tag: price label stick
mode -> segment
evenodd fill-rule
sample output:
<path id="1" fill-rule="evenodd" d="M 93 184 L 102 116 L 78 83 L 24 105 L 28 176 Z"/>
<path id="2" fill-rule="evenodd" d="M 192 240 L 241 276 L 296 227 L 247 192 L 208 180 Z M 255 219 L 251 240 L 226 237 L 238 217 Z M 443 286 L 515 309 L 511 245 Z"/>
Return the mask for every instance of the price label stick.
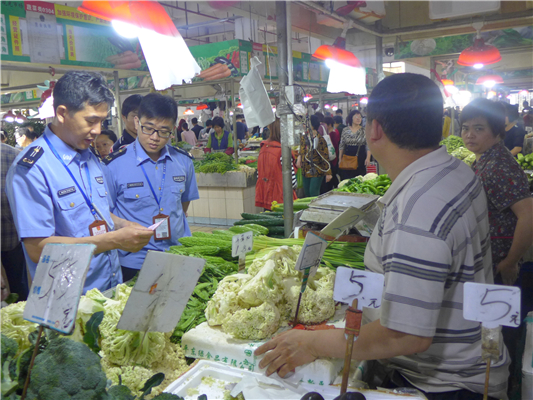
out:
<path id="1" fill-rule="evenodd" d="M 342 213 L 327 225 L 321 230 L 320 235 L 325 235 L 334 237 L 335 239 L 329 243 L 328 247 L 347 231 L 353 227 L 364 217 L 365 213 L 362 211 L 354 207 L 350 207 Z"/>
<path id="2" fill-rule="evenodd" d="M 347 340 L 344 364 L 340 395 L 344 394 L 347 390 L 348 380 L 353 349 L 354 338 L 358 336 L 360 330 L 362 318 L 362 311 L 358 309 L 358 300 L 354 299 L 351 306 L 346 310 L 346 319 L 345 332 Z"/>
<path id="3" fill-rule="evenodd" d="M 463 316 L 466 320 L 482 322 L 482 359 L 487 362 L 484 392 L 484 400 L 488 399 L 490 371 L 491 362 L 499 359 L 500 353 L 502 348 L 501 343 L 501 325 L 509 326 L 516 328 L 520 326 L 520 288 L 514 287 L 469 282 L 464 284 Z"/>
<path id="4" fill-rule="evenodd" d="M 306 288 L 309 277 L 312 271 L 317 269 L 323 256 L 325 250 L 327 246 L 327 241 L 320 237 L 312 233 L 307 233 L 302 249 L 296 262 L 295 269 L 299 271 L 303 271 L 302 283 L 294 319 L 293 324 L 295 326 L 298 320 L 298 315 L 302 296 Z"/>
<path id="5" fill-rule="evenodd" d="M 244 233 L 232 236 L 232 257 L 239 257 L 239 271 L 245 270 L 245 257 L 248 252 L 252 251 L 253 247 L 253 231 L 249 231 Z"/>
<path id="6" fill-rule="evenodd" d="M 44 327 L 68 334 L 72 332 L 84 283 L 96 246 L 89 244 L 76 244 L 72 245 L 60 244 L 46 244 L 43 249 L 25 308 L 23 314 L 23 319 L 39 324 L 38 335 L 25 382 L 21 399 L 25 399 L 30 380 L 31 373 Z"/>

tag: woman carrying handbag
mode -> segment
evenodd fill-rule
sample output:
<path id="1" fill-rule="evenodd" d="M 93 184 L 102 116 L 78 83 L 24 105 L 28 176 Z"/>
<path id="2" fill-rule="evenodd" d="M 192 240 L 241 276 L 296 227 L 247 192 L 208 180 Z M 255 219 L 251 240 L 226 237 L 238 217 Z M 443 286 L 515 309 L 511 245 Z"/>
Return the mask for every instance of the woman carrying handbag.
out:
<path id="1" fill-rule="evenodd" d="M 359 111 L 355 110 L 348 115 L 347 120 L 348 126 L 343 130 L 339 146 L 339 172 L 341 181 L 347 179 L 366 174 L 366 167 L 370 162 L 371 154 L 366 145 L 366 139 L 364 129 L 362 126 L 362 116 Z"/>

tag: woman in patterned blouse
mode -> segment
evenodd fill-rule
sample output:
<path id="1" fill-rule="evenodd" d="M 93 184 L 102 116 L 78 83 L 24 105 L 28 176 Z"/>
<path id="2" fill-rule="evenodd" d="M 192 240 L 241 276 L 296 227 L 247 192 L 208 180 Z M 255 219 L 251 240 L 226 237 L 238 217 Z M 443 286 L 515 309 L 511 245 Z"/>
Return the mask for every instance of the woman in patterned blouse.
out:
<path id="1" fill-rule="evenodd" d="M 339 146 L 339 172 L 341 180 L 343 180 L 366 174 L 366 167 L 370 162 L 371 154 L 367 147 L 364 129 L 362 126 L 362 114 L 357 110 L 353 110 L 347 117 L 346 121 L 348 126 L 343 129 Z M 358 168 L 353 170 L 341 169 L 340 166 L 343 155 L 354 156 L 358 156 Z"/>
<path id="2" fill-rule="evenodd" d="M 471 167 L 482 182 L 487 196 L 490 226 L 492 257 L 495 278 L 495 282 L 511 285 L 517 280 L 522 257 L 532 244 L 533 238 L 533 199 L 530 192 L 527 177 L 510 152 L 504 145 L 505 129 L 505 111 L 501 104 L 485 99 L 478 98 L 467 105 L 461 114 L 461 135 L 467 148 L 476 154 L 476 160 Z"/>
<path id="3" fill-rule="evenodd" d="M 320 123 L 317 117 L 314 115 L 310 117 L 311 127 L 310 132 L 303 135 L 300 141 L 300 150 L 296 166 L 302 168 L 305 197 L 314 197 L 320 195 L 320 188 L 325 175 L 327 183 L 332 179 L 332 173 L 329 161 L 329 155 L 326 141 L 318 132 L 320 127 Z"/>

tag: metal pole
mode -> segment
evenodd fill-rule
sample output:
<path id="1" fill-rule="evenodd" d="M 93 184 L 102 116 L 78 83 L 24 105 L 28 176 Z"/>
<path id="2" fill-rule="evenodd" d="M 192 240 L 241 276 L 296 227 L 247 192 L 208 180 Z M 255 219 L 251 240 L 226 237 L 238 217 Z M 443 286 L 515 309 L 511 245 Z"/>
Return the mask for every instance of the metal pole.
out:
<path id="1" fill-rule="evenodd" d="M 294 85 L 293 68 L 292 42 L 292 36 L 291 15 L 291 1 L 286 2 L 286 34 L 287 38 L 286 42 L 287 46 L 287 71 L 288 85 Z"/>
<path id="2" fill-rule="evenodd" d="M 293 131 L 288 127 L 288 115 L 290 111 L 287 106 L 285 91 L 285 87 L 287 83 L 292 82 L 292 54 L 288 54 L 287 44 L 291 36 L 291 23 L 289 19 L 291 11 L 287 12 L 287 4 L 291 4 L 284 1 L 276 1 L 277 33 L 278 62 L 280 67 L 279 80 L 279 92 L 280 92 L 278 109 L 281 116 L 280 126 L 281 130 L 282 170 L 283 186 L 284 222 L 286 238 L 290 236 L 292 232 L 294 215 L 293 210 L 292 167 L 292 156 L 289 139 L 289 133 Z M 288 59 L 291 58 L 290 69 Z"/>
<path id="3" fill-rule="evenodd" d="M 235 161 L 238 165 L 238 151 L 239 145 L 238 147 L 237 125 L 236 126 L 237 122 L 236 116 L 237 110 L 235 104 L 236 103 L 235 96 L 235 82 L 236 81 L 232 80 L 231 87 L 232 102 L 233 114 L 233 129 L 234 151 L 234 155 Z"/>
<path id="4" fill-rule="evenodd" d="M 378 82 L 377 83 L 384 77 L 383 72 L 383 38 L 379 36 L 375 36 L 376 48 L 376 64 L 377 78 Z M 381 20 L 379 20 L 375 22 L 376 31 L 377 30 L 381 31 L 382 24 Z"/>
<path id="5" fill-rule="evenodd" d="M 119 139 L 122 135 L 123 131 L 122 121 L 121 116 L 122 116 L 121 107 L 120 97 L 119 76 L 118 71 L 114 71 L 113 74 L 114 78 L 115 92 L 115 98 L 117 114 L 117 125 L 118 129 L 117 136 Z"/>

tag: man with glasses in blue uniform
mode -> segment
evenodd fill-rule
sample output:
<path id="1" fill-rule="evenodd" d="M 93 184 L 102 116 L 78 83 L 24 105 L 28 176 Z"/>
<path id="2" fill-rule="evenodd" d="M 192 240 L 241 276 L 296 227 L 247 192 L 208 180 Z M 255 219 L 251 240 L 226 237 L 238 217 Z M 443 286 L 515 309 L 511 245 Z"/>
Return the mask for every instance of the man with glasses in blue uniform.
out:
<path id="1" fill-rule="evenodd" d="M 155 230 L 152 238 L 146 247 L 138 252 L 118 251 L 123 274 L 126 280 L 135 275 L 141 268 L 148 250 L 163 251 L 174 245 L 179 245 L 178 238 L 191 235 L 185 214 L 191 201 L 199 198 L 192 157 L 185 151 L 168 145 L 169 139 L 173 132 L 177 118 L 177 103 L 171 98 L 154 92 L 143 97 L 135 122 L 137 130 L 137 138 L 133 143 L 104 159 L 104 169 L 109 187 L 112 211 L 118 216 L 145 225 L 160 224 Z"/>
<path id="2" fill-rule="evenodd" d="M 47 126 L 42 136 L 16 158 L 7 175 L 6 191 L 18 233 L 23 242 L 27 264 L 33 277 L 43 248 L 48 243 L 78 244 L 88 243 L 97 245 L 84 286 L 84 291 L 94 288 L 105 291 L 123 281 L 116 249 L 136 252 L 145 246 L 153 233 L 150 229 L 117 217 L 111 213 L 107 195 L 108 190 L 100 162 L 89 148 L 101 131 L 101 124 L 106 118 L 114 99 L 103 77 L 96 73 L 81 71 L 70 71 L 57 81 L 53 92 L 55 116 L 51 124 Z"/>

